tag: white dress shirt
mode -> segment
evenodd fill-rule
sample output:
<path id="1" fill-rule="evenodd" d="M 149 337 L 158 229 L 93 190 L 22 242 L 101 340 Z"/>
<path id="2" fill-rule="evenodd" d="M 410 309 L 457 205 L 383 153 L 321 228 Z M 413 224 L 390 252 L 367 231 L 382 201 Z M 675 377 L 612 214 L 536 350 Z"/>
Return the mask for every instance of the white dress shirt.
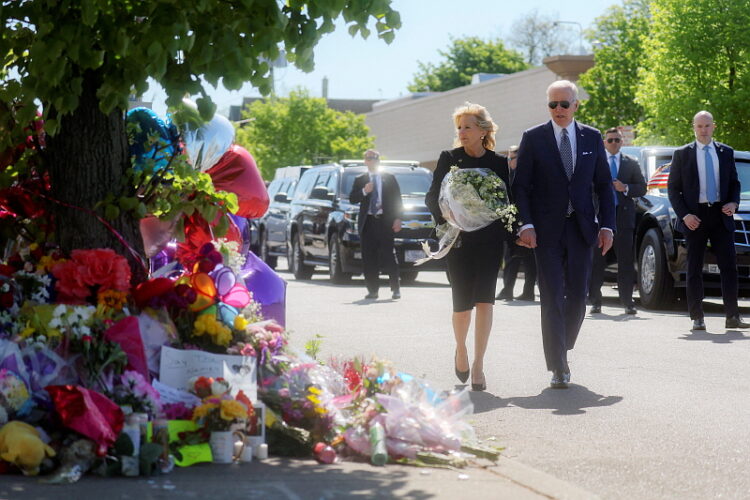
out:
<path id="1" fill-rule="evenodd" d="M 381 215 L 383 212 L 382 208 L 383 204 L 382 191 L 382 176 L 377 173 L 373 174 L 368 172 L 370 182 L 374 182 L 374 186 L 373 189 L 377 191 L 379 203 L 379 207 L 375 215 Z M 367 194 L 363 188 L 362 192 L 366 196 Z M 368 214 L 369 212 L 369 206 L 368 208 Z"/>
<path id="2" fill-rule="evenodd" d="M 575 120 L 572 120 L 570 124 L 564 128 L 567 130 L 572 154 L 573 164 L 574 170 L 576 165 L 577 153 L 577 140 L 576 135 Z M 552 120 L 552 124 L 556 142 L 559 150 L 561 144 L 563 127 L 561 127 Z"/>
<path id="3" fill-rule="evenodd" d="M 719 160 L 713 140 L 710 144 L 706 145 L 696 141 L 696 156 L 699 181 L 699 203 L 707 203 L 708 199 L 706 193 L 706 165 L 705 156 L 706 152 L 703 148 L 708 145 L 708 150 L 713 162 L 713 168 L 715 181 L 715 185 L 717 190 L 715 198 L 718 202 L 720 198 L 719 193 Z"/>

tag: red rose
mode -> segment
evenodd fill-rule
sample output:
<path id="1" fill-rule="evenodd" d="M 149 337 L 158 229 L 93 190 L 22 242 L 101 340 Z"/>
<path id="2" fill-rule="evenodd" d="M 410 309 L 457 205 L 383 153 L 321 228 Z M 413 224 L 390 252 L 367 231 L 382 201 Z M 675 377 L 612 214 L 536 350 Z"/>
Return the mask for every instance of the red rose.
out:
<path id="1" fill-rule="evenodd" d="M 173 290 L 174 283 L 170 278 L 161 277 L 141 283 L 134 288 L 132 294 L 136 304 L 141 308 L 147 305 L 153 298 L 162 296 Z"/>

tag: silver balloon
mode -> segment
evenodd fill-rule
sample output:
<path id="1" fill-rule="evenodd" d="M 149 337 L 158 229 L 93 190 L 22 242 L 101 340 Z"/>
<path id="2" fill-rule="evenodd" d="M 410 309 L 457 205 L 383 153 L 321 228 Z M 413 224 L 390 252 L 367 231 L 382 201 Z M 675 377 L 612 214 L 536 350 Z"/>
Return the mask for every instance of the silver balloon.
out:
<path id="1" fill-rule="evenodd" d="M 235 130 L 231 122 L 223 116 L 217 114 L 210 121 L 194 131 L 191 126 L 186 126 L 183 135 L 189 160 L 195 169 L 205 172 L 215 165 L 224 154 L 228 151 L 234 140 Z"/>

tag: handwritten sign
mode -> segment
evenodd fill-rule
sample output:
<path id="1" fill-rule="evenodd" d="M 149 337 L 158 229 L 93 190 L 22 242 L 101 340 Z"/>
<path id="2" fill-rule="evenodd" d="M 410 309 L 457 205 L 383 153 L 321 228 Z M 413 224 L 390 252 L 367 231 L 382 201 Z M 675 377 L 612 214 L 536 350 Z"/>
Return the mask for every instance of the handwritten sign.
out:
<path id="1" fill-rule="evenodd" d="M 212 377 L 223 377 L 230 385 L 234 396 L 240 389 L 253 401 L 257 400 L 257 386 L 256 357 L 229 355 L 221 355 L 195 350 L 178 350 L 164 345 L 161 350 L 160 369 L 160 382 L 174 388 L 185 390 L 190 379 L 201 376 Z"/>

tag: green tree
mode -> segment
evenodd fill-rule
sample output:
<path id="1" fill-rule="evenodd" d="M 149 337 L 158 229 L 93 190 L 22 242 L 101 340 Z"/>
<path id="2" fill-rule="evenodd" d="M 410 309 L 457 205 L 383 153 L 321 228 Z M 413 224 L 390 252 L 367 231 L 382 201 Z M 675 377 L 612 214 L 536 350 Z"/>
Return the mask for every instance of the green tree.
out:
<path id="1" fill-rule="evenodd" d="M 0 2 L 2 72 L 0 102 L 11 103 L 17 131 L 30 122 L 39 103 L 49 137 L 42 161 L 52 185 L 51 197 L 60 202 L 50 207 L 58 221 L 56 239 L 65 252 L 74 248 L 109 247 L 124 253 L 118 239 L 89 213 L 108 195 L 133 197 L 133 186 L 124 181 L 130 168 L 124 113 L 130 93 L 143 94 L 150 77 L 160 83 L 168 95 L 167 105 L 178 106 L 185 95 L 200 95 L 196 103 L 203 120 L 212 117 L 215 106 L 204 90 L 201 79 L 233 91 L 249 80 L 266 95 L 270 89 L 268 60 L 276 59 L 282 46 L 289 60 L 304 71 L 313 69 L 313 50 L 322 35 L 334 30 L 334 21 L 341 16 L 348 23 L 350 35 L 368 36 L 374 22 L 374 32 L 389 43 L 400 24 L 399 14 L 391 9 L 389 0 L 333 0 L 311 1 L 242 0 L 231 2 L 196 0 L 191 2 L 116 0 L 21 0 Z M 129 243 L 139 249 L 138 215 L 122 212 L 111 224 Z M 17 165 L 3 172 L 0 188 L 23 175 Z M 4 146 L 12 142 L 13 133 L 3 133 Z M 0 119 L 0 123 L 11 123 L 7 111 Z"/>
<path id="2" fill-rule="evenodd" d="M 299 89 L 291 91 L 288 98 L 272 98 L 252 102 L 243 113 L 243 117 L 250 120 L 236 133 L 236 142 L 252 153 L 265 179 L 272 179 L 277 168 L 282 166 L 311 164 L 348 158 L 359 158 L 367 148 L 373 147 L 374 142 L 364 121 L 364 116 L 348 112 L 339 112 L 328 107 L 325 99 L 310 97 L 308 90 Z"/>
<path id="3" fill-rule="evenodd" d="M 625 0 L 622 6 L 612 6 L 606 14 L 596 19 L 594 28 L 588 32 L 588 39 L 593 42 L 595 65 L 580 77 L 579 83 L 588 94 L 590 98 L 583 102 L 578 115 L 582 121 L 603 130 L 613 126 L 624 125 L 637 125 L 644 117 L 643 107 L 635 102 L 635 94 L 639 81 L 638 72 L 647 60 L 643 53 L 643 43 L 649 32 L 650 17 L 648 0 Z"/>
<path id="4" fill-rule="evenodd" d="M 750 23 L 750 0 L 714 0 L 710 2 L 684 2 L 680 0 L 651 0 L 651 11 L 653 19 L 650 35 L 645 43 L 644 59 L 649 61 L 649 66 L 641 71 L 637 94 L 637 102 L 644 107 L 646 118 L 638 129 L 640 143 L 682 144 L 693 139 L 691 120 L 697 111 L 705 109 L 713 114 L 717 124 L 716 135 L 718 139 L 741 149 L 750 149 L 750 32 L 747 28 Z"/>
<path id="5" fill-rule="evenodd" d="M 498 39 L 491 39 L 486 41 L 478 37 L 468 37 L 460 39 L 451 38 L 451 43 L 447 50 L 439 52 L 443 59 L 438 64 L 418 62 L 419 71 L 414 75 L 413 81 L 408 87 L 409 92 L 440 91 L 445 91 L 470 84 L 472 75 L 478 73 L 512 73 L 526 69 L 528 65 L 524 62 L 522 55 L 515 50 L 507 49 L 502 41 Z"/>

